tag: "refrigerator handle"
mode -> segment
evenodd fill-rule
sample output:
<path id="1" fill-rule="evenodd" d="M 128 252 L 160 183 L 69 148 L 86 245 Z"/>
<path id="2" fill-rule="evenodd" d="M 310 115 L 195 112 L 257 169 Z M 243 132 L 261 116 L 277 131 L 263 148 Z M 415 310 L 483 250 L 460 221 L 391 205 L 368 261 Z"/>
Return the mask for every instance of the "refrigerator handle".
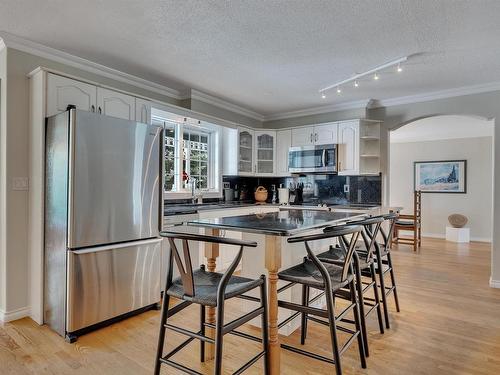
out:
<path id="1" fill-rule="evenodd" d="M 160 175 L 159 182 L 159 203 L 160 201 L 159 208 L 159 231 L 163 231 L 164 217 L 164 189 L 165 169 L 164 171 L 165 165 L 164 161 L 165 155 L 165 147 L 164 134 L 165 130 L 164 127 L 160 130 L 160 144 L 158 148 L 160 153 L 159 161 L 160 161 L 159 171 Z"/>
<path id="2" fill-rule="evenodd" d="M 74 229 L 73 216 L 74 192 L 74 186 L 73 181 L 75 173 L 74 169 L 75 147 L 75 132 L 76 112 L 74 108 L 68 110 L 68 130 L 69 134 L 68 139 L 69 139 L 68 160 L 68 193 L 67 226 L 67 247 L 72 249 L 73 245 L 73 233 Z"/>
<path id="3" fill-rule="evenodd" d="M 76 250 L 71 251 L 72 254 L 79 255 L 89 253 L 93 253 L 122 248 L 129 247 L 144 245 L 153 244 L 158 243 L 164 240 L 161 238 L 152 238 L 154 239 L 140 240 L 141 241 L 128 242 L 116 244 L 93 247 L 84 249 Z"/>

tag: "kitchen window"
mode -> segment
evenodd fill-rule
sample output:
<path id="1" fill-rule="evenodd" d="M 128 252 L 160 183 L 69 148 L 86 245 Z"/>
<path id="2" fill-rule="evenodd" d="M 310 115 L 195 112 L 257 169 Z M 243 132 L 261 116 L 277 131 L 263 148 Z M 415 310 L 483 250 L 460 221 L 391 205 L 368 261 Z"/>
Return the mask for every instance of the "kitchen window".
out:
<path id="1" fill-rule="evenodd" d="M 164 189 L 166 198 L 184 198 L 191 195 L 192 182 L 196 181 L 196 186 L 204 196 L 220 196 L 220 191 L 219 155 L 218 144 L 219 132 L 217 126 L 212 124 L 202 124 L 198 121 L 188 119 L 176 120 L 153 115 L 152 123 L 164 127 Z"/>

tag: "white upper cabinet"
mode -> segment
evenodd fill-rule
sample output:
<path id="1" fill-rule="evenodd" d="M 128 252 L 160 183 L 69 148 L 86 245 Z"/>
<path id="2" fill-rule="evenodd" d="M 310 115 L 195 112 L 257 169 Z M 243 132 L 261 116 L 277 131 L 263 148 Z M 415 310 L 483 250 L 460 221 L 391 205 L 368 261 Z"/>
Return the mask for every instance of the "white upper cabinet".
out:
<path id="1" fill-rule="evenodd" d="M 111 90 L 105 88 L 97 87 L 97 112 L 109 116 L 136 121 L 135 112 L 135 97 Z"/>
<path id="2" fill-rule="evenodd" d="M 254 175 L 256 167 L 255 165 L 254 148 L 255 146 L 254 131 L 246 128 L 238 128 L 238 148 L 239 152 L 238 161 L 238 175 Z"/>
<path id="3" fill-rule="evenodd" d="M 135 100 L 135 120 L 142 123 L 151 124 L 151 102 L 148 101 L 143 99 L 137 98 Z"/>
<path id="4" fill-rule="evenodd" d="M 355 120 L 351 121 L 339 122 L 338 141 L 338 175 L 374 175 L 380 173 L 380 122 L 367 120 Z"/>
<path id="5" fill-rule="evenodd" d="M 257 130 L 254 132 L 255 142 L 255 148 L 254 152 L 255 164 L 255 173 L 258 175 L 274 175 L 275 171 L 276 149 L 276 131 L 265 131 Z"/>
<path id="6" fill-rule="evenodd" d="M 151 123 L 151 106 L 148 101 L 129 95 L 76 80 L 55 74 L 47 73 L 47 94 L 46 115 L 51 116 L 63 112 L 67 110 L 68 105 L 74 105 L 77 109 L 100 113 L 106 115 L 140 122 Z M 136 115 L 136 106 L 137 108 L 137 118 Z"/>
<path id="7" fill-rule="evenodd" d="M 338 155 L 338 175 L 355 175 L 359 174 L 359 121 L 348 121 L 346 122 L 341 122 L 338 127 L 338 140 L 339 144 Z"/>
<path id="8" fill-rule="evenodd" d="M 276 131 L 272 130 L 254 130 L 242 127 L 237 129 L 224 128 L 223 133 L 223 175 L 230 175 L 253 176 L 273 176 L 276 172 L 276 150 L 277 146 L 276 135 Z"/>
<path id="9" fill-rule="evenodd" d="M 277 146 L 276 147 L 276 172 L 278 176 L 289 176 L 290 174 L 288 170 L 288 155 L 289 149 L 292 145 L 292 130 L 289 129 L 285 130 L 278 130 L 276 133 Z"/>
<path id="10" fill-rule="evenodd" d="M 338 144 L 338 123 L 332 122 L 333 123 L 318 124 L 318 125 L 296 128 L 292 129 L 292 146 L 309 146 L 313 145 Z"/>
<path id="11" fill-rule="evenodd" d="M 46 112 L 47 116 L 51 116 L 63 112 L 67 110 L 68 105 L 74 105 L 78 109 L 89 111 L 96 111 L 96 104 L 97 90 L 96 86 L 79 81 L 57 75 L 49 73 L 47 76 L 47 104 Z"/>
<path id="12" fill-rule="evenodd" d="M 336 123 L 331 123 L 318 125 L 314 126 L 314 140 L 316 145 L 337 144 L 338 142 L 338 123 L 334 122 Z"/>
<path id="13" fill-rule="evenodd" d="M 292 136 L 291 142 L 292 140 L 292 146 L 307 146 L 314 145 L 314 127 L 312 126 L 307 126 L 309 127 L 304 127 L 296 128 L 292 129 L 291 138 Z"/>

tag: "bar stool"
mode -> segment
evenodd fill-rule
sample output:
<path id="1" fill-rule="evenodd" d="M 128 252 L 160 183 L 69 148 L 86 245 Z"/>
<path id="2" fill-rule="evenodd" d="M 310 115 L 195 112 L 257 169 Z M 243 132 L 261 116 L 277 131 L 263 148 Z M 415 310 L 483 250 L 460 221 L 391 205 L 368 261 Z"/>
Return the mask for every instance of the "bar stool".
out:
<path id="1" fill-rule="evenodd" d="M 222 360 L 223 336 L 230 333 L 249 339 L 262 342 L 263 350 L 253 357 L 233 374 L 240 374 L 261 358 L 264 357 L 265 374 L 269 373 L 267 304 L 266 289 L 266 279 L 264 275 L 256 280 L 232 275 L 241 260 L 244 247 L 256 247 L 258 243 L 203 235 L 188 234 L 172 232 L 161 232 L 160 236 L 168 238 L 170 249 L 165 293 L 162 304 L 161 320 L 154 374 L 159 375 L 161 364 L 168 365 L 186 373 L 195 374 L 200 373 L 170 359 L 173 355 L 177 353 L 195 339 L 200 340 L 200 358 L 203 363 L 205 359 L 204 353 L 205 343 L 215 344 L 215 355 L 214 374 L 218 375 L 222 373 Z M 231 245 L 240 247 L 238 253 L 225 273 L 206 272 L 204 265 L 193 271 L 188 241 L 194 241 L 206 243 Z M 234 297 L 249 299 L 260 303 L 260 307 L 224 325 L 224 301 Z M 166 320 L 192 304 L 200 304 L 200 331 L 194 332 L 168 323 Z M 262 339 L 234 330 L 260 315 L 262 319 Z M 190 337 L 165 355 L 164 350 L 167 329 Z M 205 323 L 205 307 L 216 308 L 216 325 Z M 260 298 L 250 297 L 242 294 L 256 288 L 260 288 Z M 215 328 L 215 340 L 205 335 L 205 327 Z M 178 298 L 182 302 L 169 309 L 170 297 Z M 173 280 L 173 258 L 181 276 Z M 175 241 L 179 239 L 182 244 L 183 260 L 182 260 Z"/>
<path id="2" fill-rule="evenodd" d="M 374 255 L 376 238 L 384 218 L 379 216 L 346 223 L 346 225 L 359 225 L 363 227 L 361 234 L 364 245 L 364 249 L 368 249 L 368 251 L 363 250 L 359 251 L 359 247 L 355 247 L 354 262 L 355 278 L 361 318 L 361 324 L 366 357 L 369 356 L 368 338 L 366 326 L 366 319 L 373 311 L 377 312 L 380 333 L 384 334 L 384 325 L 383 321 L 379 295 L 378 284 L 376 276 L 375 261 Z M 316 255 L 320 261 L 338 265 L 343 263 L 346 255 L 342 247 L 338 246 L 330 246 L 329 250 L 323 253 Z M 370 282 L 363 282 L 362 271 L 370 277 Z M 304 321 L 305 329 L 303 330 L 304 336 L 302 340 L 304 342 L 307 328 L 307 314 Z M 370 290 L 373 294 L 373 298 L 368 297 L 364 297 Z M 308 291 L 304 302 L 308 304 L 308 297 L 309 293 Z M 325 233 L 333 229 L 325 228 Z M 344 237 L 340 237 L 340 241 L 344 241 Z M 369 308 L 365 312 L 365 306 Z M 344 248 L 348 244 L 344 244 Z"/>
<path id="3" fill-rule="evenodd" d="M 286 301 L 278 300 L 278 306 L 287 309 L 298 312 L 293 316 L 303 313 L 310 315 L 309 319 L 322 324 L 329 326 L 333 352 L 333 359 L 292 346 L 284 344 L 280 347 L 308 357 L 334 364 L 338 375 L 342 373 L 340 357 L 357 338 L 361 366 L 366 369 L 366 361 L 360 320 L 359 307 L 356 296 L 354 279 L 352 267 L 352 260 L 354 253 L 354 247 L 362 228 L 361 226 L 340 226 L 333 227 L 325 233 L 289 238 L 287 242 L 292 243 L 304 242 L 307 256 L 302 263 L 282 271 L 278 273 L 278 278 L 290 283 L 279 289 L 282 291 L 294 285 L 302 285 L 304 293 L 305 288 L 312 288 L 325 291 L 327 310 Z M 335 240 L 340 237 L 344 237 L 340 244 L 346 255 L 342 266 L 321 262 L 312 251 L 309 243 L 317 240 L 328 239 Z M 351 303 L 336 316 L 335 310 L 335 296 L 347 293 Z M 354 330 L 337 325 L 349 312 L 353 312 Z M 345 344 L 340 348 L 337 335 L 338 329 L 351 335 Z M 343 292 L 343 288 L 348 288 L 347 292 Z M 347 236 L 352 236 L 348 240 Z"/>
<path id="4" fill-rule="evenodd" d="M 391 250 L 392 237 L 395 224 L 399 216 L 397 213 L 392 212 L 383 216 L 385 221 L 389 223 L 387 232 L 382 225 L 379 232 L 382 238 L 382 242 L 376 240 L 375 245 L 376 271 L 379 278 L 379 284 L 382 292 L 381 294 L 384 311 L 384 316 L 386 324 L 386 328 L 390 328 L 388 309 L 388 298 L 389 294 L 393 294 L 395 304 L 397 312 L 400 312 L 400 308 L 396 282 L 391 254 L 390 250 Z M 391 282 L 391 286 L 386 286 L 385 277 L 388 273 L 390 276 Z"/>

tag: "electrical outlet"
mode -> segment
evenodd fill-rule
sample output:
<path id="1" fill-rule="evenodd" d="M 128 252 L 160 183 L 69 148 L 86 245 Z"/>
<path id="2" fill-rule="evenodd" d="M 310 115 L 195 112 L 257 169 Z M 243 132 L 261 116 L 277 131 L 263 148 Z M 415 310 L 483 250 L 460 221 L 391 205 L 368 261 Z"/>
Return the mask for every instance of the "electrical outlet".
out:
<path id="1" fill-rule="evenodd" d="M 344 193 L 349 193 L 349 185 L 345 184 L 344 187 Z"/>
<path id="2" fill-rule="evenodd" d="M 12 182 L 12 188 L 13 190 L 22 191 L 27 191 L 29 188 L 29 182 L 28 177 L 13 177 Z"/>

